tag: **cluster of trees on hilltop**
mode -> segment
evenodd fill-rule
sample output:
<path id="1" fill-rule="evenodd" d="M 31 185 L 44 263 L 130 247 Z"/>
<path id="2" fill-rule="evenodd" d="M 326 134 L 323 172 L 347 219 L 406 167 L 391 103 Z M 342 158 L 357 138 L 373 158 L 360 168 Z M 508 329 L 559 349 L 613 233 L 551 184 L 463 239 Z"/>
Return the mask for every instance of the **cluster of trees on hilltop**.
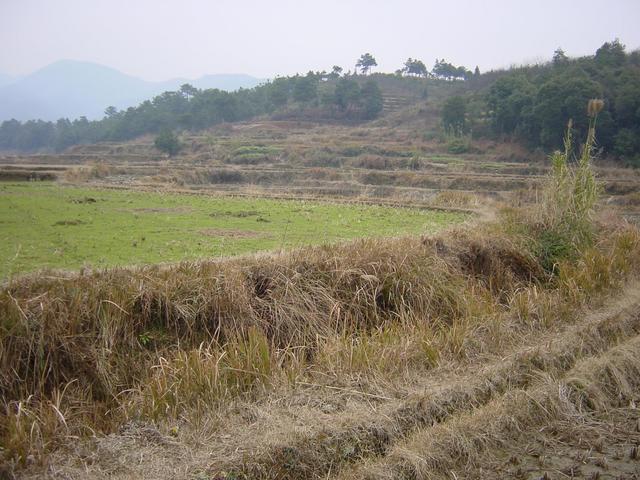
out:
<path id="1" fill-rule="evenodd" d="M 331 72 L 310 72 L 306 74 L 279 78 L 254 88 L 228 92 L 216 89 L 199 90 L 185 83 L 178 91 L 168 91 L 136 106 L 120 111 L 113 107 L 107 107 L 103 120 L 89 121 L 85 116 L 75 120 L 61 119 L 56 122 L 33 120 L 23 122 L 12 120 L 0 123 L 0 151 L 61 151 L 72 145 L 109 141 L 125 141 L 142 135 L 179 130 L 201 130 L 223 122 L 241 121 L 257 116 L 275 114 L 312 119 L 333 119 L 359 121 L 375 119 L 383 109 L 382 94 L 375 79 L 367 76 L 378 63 L 372 54 L 366 52 L 357 61 L 354 73 L 343 74 L 342 67 L 334 66 Z M 408 59 L 399 75 L 448 79 L 466 79 L 471 74 L 463 67 L 456 67 L 442 60 L 437 60 L 432 72 L 428 71 L 421 60 Z"/>
<path id="2" fill-rule="evenodd" d="M 473 73 L 464 66 L 457 66 L 457 67 L 443 59 L 439 60 L 437 58 L 431 73 L 433 77 L 451 80 L 459 80 L 457 79 L 467 80 L 474 75 L 479 76 L 480 74 L 479 68 L 476 65 L 475 73 Z"/>
<path id="3" fill-rule="evenodd" d="M 83 117 L 75 120 L 61 119 L 56 122 L 48 122 L 37 120 L 22 122 L 15 120 L 5 121 L 0 126 L 0 150 L 15 151 L 62 150 L 72 145 L 105 141 L 125 141 L 144 134 L 180 130 L 201 130 L 223 122 L 233 122 L 288 109 L 299 111 L 310 110 L 313 117 L 351 120 L 368 120 L 376 117 L 382 110 L 382 94 L 375 80 L 355 77 L 310 72 L 306 75 L 278 78 L 273 81 L 251 89 L 241 89 L 235 92 L 228 92 L 215 89 L 199 90 L 185 83 L 178 91 L 166 92 L 137 106 L 120 111 L 112 107 L 107 108 L 103 120 L 90 121 Z"/>
<path id="4" fill-rule="evenodd" d="M 473 73 L 464 66 L 455 66 L 444 59 L 436 59 L 435 64 L 430 72 L 424 62 L 420 60 L 409 57 L 405 62 L 402 68 L 395 71 L 395 73 L 400 76 L 405 75 L 419 77 L 449 80 L 467 80 L 475 76 L 480 76 L 480 71 L 477 65 Z M 366 75 L 372 67 L 377 66 L 377 61 L 371 54 L 367 53 L 360 57 L 356 65 L 356 73 L 359 68 L 361 73 Z M 339 69 L 338 73 L 343 70 L 339 67 L 334 67 L 334 70 Z"/>
<path id="5" fill-rule="evenodd" d="M 480 69 L 476 65 L 474 73 L 463 66 L 456 66 L 442 59 L 436 59 L 435 64 L 430 72 L 424 63 L 420 60 L 409 57 L 402 68 L 396 71 L 396 75 L 404 75 L 429 78 L 449 80 L 468 80 L 474 77 L 480 77 Z"/>
<path id="6" fill-rule="evenodd" d="M 608 153 L 640 164 L 640 52 L 627 53 L 624 46 L 617 40 L 602 45 L 593 56 L 569 59 L 560 48 L 555 52 L 552 62 L 546 65 L 514 69 L 496 80 L 486 96 L 492 131 L 497 136 L 508 135 L 521 140 L 532 146 L 547 149 L 562 147 L 562 133 L 571 118 L 574 130 L 583 138 L 589 125 L 585 109 L 589 99 L 604 98 L 605 106 L 598 118 L 598 144 Z"/>

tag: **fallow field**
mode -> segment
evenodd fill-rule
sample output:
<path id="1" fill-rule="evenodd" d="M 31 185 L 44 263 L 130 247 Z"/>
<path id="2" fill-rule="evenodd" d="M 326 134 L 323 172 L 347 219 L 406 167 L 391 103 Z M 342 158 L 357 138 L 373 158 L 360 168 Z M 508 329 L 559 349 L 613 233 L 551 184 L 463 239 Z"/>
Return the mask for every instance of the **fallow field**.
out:
<path id="1" fill-rule="evenodd" d="M 0 235 L 0 278 L 44 268 L 71 269 L 172 262 L 293 248 L 313 244 L 325 244 L 357 238 L 433 233 L 447 226 L 463 222 L 469 214 L 452 211 L 443 211 L 362 204 L 257 198 L 237 198 L 169 192 L 154 192 L 62 186 L 54 183 L 0 183 L 0 224 L 2 228 Z"/>

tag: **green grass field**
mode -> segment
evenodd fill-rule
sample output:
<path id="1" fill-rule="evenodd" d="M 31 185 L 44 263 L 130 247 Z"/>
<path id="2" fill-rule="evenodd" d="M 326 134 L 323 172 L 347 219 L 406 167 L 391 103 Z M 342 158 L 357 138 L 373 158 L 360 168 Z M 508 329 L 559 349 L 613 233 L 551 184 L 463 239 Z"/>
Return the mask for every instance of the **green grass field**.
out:
<path id="1" fill-rule="evenodd" d="M 460 213 L 398 208 L 286 200 L 219 198 L 206 196 L 64 187 L 53 184 L 13 183 L 0 185 L 0 278 L 44 268 L 76 269 L 84 265 L 97 267 L 167 262 L 221 256 L 331 242 L 367 236 L 390 236 L 431 232 L 465 220 L 467 215 Z"/>

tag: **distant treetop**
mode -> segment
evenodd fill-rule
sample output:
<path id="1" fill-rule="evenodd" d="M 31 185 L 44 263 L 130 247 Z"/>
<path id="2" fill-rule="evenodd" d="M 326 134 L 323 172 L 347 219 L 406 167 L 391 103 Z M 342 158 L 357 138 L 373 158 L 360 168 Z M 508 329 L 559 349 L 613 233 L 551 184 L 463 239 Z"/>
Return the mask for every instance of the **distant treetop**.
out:
<path id="1" fill-rule="evenodd" d="M 159 150 L 167 154 L 171 157 L 177 154 L 182 149 L 182 145 L 177 135 L 173 132 L 169 130 L 164 130 L 155 138 L 154 142 L 154 146 Z"/>
<path id="2" fill-rule="evenodd" d="M 569 59 L 562 48 L 557 48 L 554 52 L 552 59 L 552 63 L 555 65 L 559 65 L 568 63 Z"/>
<path id="3" fill-rule="evenodd" d="M 417 59 L 412 59 L 410 56 L 404 64 L 404 68 L 400 71 L 410 76 L 426 76 L 428 73 L 427 69 L 424 63 Z"/>
<path id="4" fill-rule="evenodd" d="M 356 64 L 356 69 L 360 68 L 361 72 L 365 75 L 368 74 L 370 69 L 378 65 L 376 59 L 369 53 L 365 53 L 359 58 Z"/>
<path id="5" fill-rule="evenodd" d="M 457 67 L 443 59 L 436 59 L 434 66 L 432 70 L 432 75 L 436 77 L 448 80 L 467 79 L 471 77 L 471 72 L 467 70 L 464 66 Z"/>

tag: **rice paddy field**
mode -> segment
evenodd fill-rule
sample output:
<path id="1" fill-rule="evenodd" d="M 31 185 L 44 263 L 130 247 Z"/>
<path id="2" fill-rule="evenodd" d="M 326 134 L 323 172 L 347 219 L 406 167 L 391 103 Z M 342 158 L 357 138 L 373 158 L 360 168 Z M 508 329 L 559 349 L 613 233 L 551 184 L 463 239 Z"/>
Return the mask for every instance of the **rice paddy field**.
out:
<path id="1" fill-rule="evenodd" d="M 0 278 L 44 268 L 76 269 L 82 267 L 100 267 L 180 261 L 282 249 L 314 244 L 329 243 L 362 237 L 433 233 L 447 226 L 465 221 L 467 213 L 300 200 L 277 200 L 261 198 L 240 198 L 63 186 L 52 183 L 17 182 L 0 185 Z"/>

